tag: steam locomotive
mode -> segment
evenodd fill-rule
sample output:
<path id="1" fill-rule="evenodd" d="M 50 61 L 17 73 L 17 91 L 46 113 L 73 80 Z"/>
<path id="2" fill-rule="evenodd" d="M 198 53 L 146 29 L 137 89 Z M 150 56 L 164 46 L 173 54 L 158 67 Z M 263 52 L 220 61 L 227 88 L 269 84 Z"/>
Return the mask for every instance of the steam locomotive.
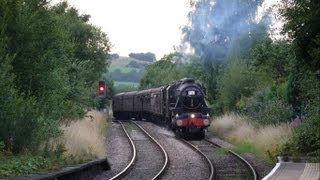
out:
<path id="1" fill-rule="evenodd" d="M 169 85 L 165 85 L 160 87 L 139 91 L 128 92 L 116 94 L 112 99 L 113 116 L 117 119 L 121 120 L 133 118 L 138 119 L 145 119 L 160 124 L 165 124 L 176 133 L 180 136 L 191 135 L 196 135 L 197 137 L 204 138 L 205 134 L 205 129 L 210 126 L 210 110 L 205 100 L 206 90 L 204 86 L 190 78 L 184 78 Z"/>

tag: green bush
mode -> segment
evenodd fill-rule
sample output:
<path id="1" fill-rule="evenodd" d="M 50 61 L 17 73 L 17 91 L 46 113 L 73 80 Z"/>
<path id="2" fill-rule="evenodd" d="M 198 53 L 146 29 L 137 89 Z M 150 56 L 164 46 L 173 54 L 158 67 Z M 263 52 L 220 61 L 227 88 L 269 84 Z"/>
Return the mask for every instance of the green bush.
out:
<path id="1" fill-rule="evenodd" d="M 259 87 L 263 87 L 269 82 L 268 78 L 266 74 L 253 71 L 250 68 L 246 63 L 241 61 L 241 60 L 236 58 L 229 62 L 226 67 L 224 71 L 221 75 L 218 82 L 219 96 L 218 100 L 215 104 L 221 104 L 225 111 L 240 110 L 242 103 L 243 98 L 247 98 L 251 96 Z"/>
<path id="2" fill-rule="evenodd" d="M 293 147 L 296 151 L 306 155 L 317 156 L 315 157 L 320 157 L 320 132 L 319 134 L 320 120 L 319 122 L 320 117 L 319 114 L 318 116 L 314 116 L 307 118 L 303 121 L 306 121 L 303 123 L 295 129 L 293 139 Z"/>
<path id="3" fill-rule="evenodd" d="M 298 93 L 299 97 L 294 97 L 295 101 L 298 102 L 298 106 L 296 106 L 298 110 L 303 113 L 305 118 L 301 124 L 295 128 L 292 144 L 288 144 L 288 148 L 294 153 L 309 155 L 317 157 L 320 157 L 320 135 L 319 131 L 320 127 L 320 113 L 319 109 L 320 95 L 319 91 L 320 87 L 319 72 L 313 73 L 301 67 L 302 71 L 298 71 L 293 75 L 297 78 L 291 82 L 291 92 Z"/>
<path id="4" fill-rule="evenodd" d="M 277 124 L 283 122 L 287 122 L 290 120 L 290 116 L 292 112 L 292 108 L 291 107 L 286 100 L 286 93 L 285 88 L 286 84 L 284 83 L 283 85 L 270 87 L 257 91 L 250 97 L 245 100 L 243 107 L 243 111 L 253 119 L 261 124 Z"/>

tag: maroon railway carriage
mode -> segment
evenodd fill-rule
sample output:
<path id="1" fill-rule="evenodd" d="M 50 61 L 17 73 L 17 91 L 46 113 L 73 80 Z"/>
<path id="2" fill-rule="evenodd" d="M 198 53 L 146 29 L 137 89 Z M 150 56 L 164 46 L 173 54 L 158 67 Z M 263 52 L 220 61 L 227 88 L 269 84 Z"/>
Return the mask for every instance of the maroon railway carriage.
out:
<path id="1" fill-rule="evenodd" d="M 132 118 L 139 119 L 144 119 L 161 124 L 165 124 L 179 134 L 195 134 L 200 137 L 204 137 L 205 130 L 210 124 L 210 112 L 205 100 L 206 90 L 201 84 L 190 78 L 185 78 L 171 84 L 155 88 L 139 91 L 129 92 L 116 94 L 113 98 L 113 114 L 116 119 L 128 119 Z"/>

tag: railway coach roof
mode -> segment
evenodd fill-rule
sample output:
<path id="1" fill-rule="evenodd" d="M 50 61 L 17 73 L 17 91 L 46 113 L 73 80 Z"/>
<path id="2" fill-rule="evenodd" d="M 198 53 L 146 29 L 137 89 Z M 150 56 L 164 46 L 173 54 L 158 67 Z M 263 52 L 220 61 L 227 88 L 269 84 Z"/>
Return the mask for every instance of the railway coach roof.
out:
<path id="1" fill-rule="evenodd" d="M 125 92 L 121 94 L 127 96 L 132 96 L 136 94 L 137 94 L 138 91 L 132 91 L 130 92 Z"/>
<path id="2" fill-rule="evenodd" d="M 149 89 L 152 91 L 158 91 L 166 88 L 168 85 L 164 85 L 166 86 L 156 87 L 158 88 Z"/>
<path id="3" fill-rule="evenodd" d="M 133 91 L 131 92 L 125 92 L 119 93 L 114 95 L 114 97 L 118 97 L 130 95 L 134 95 L 139 91 Z"/>
<path id="4" fill-rule="evenodd" d="M 139 91 L 132 91 L 130 92 L 124 92 L 124 94 L 133 95 L 131 94 L 135 94 Z"/>

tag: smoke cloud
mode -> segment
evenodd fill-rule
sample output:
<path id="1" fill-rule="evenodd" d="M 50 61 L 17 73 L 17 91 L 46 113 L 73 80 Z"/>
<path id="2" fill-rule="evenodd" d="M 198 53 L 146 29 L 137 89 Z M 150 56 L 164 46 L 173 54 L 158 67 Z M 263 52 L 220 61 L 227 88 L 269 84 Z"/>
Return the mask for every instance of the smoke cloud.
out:
<path id="1" fill-rule="evenodd" d="M 219 62 L 225 60 L 228 55 L 231 51 L 235 42 L 239 41 L 242 37 L 250 37 L 253 32 L 257 30 L 257 27 L 262 25 L 266 26 L 269 22 L 267 17 L 261 18 L 262 20 L 259 22 L 256 21 L 256 17 L 258 8 L 263 2 L 263 0 L 200 0 L 192 3 L 193 9 L 188 16 L 190 24 L 181 28 L 184 35 L 183 42 L 189 44 L 194 49 L 194 53 L 202 57 L 207 61 L 217 61 Z"/>

